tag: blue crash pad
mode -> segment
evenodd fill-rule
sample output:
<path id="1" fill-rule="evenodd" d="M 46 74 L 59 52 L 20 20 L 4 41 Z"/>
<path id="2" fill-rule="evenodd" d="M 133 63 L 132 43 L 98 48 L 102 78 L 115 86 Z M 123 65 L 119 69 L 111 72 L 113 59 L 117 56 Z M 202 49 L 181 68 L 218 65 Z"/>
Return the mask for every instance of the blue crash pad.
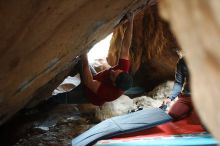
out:
<path id="1" fill-rule="evenodd" d="M 75 138 L 72 141 L 72 146 L 85 146 L 94 143 L 99 140 L 103 138 L 109 138 L 113 136 L 128 133 L 147 129 L 158 125 L 164 123 L 171 121 L 172 119 L 169 115 L 159 108 L 149 108 L 139 111 L 120 116 L 113 117 L 109 119 L 103 121 L 93 127 Z"/>

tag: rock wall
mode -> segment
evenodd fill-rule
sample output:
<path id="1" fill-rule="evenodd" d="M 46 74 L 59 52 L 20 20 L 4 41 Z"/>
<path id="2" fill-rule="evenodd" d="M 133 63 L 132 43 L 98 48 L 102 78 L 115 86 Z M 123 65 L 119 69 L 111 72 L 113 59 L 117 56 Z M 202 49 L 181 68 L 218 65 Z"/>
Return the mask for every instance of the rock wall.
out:
<path id="1" fill-rule="evenodd" d="M 194 103 L 197 109 L 202 120 L 209 130 L 213 133 L 216 138 L 220 139 L 220 127 L 219 129 L 220 121 L 220 111 L 219 107 L 220 101 L 219 94 L 220 96 L 220 17 L 219 12 L 220 0 L 201 0 L 185 1 L 175 0 L 177 1 L 169 0 L 163 0 L 160 4 L 161 13 L 164 18 L 170 23 L 172 29 L 185 53 L 186 58 L 191 72 L 192 88 L 192 94 Z"/>
<path id="2" fill-rule="evenodd" d="M 133 38 L 130 51 L 131 67 L 131 72 L 134 77 L 134 85 L 142 86 L 146 88 L 146 90 L 152 90 L 156 86 L 162 82 L 169 79 L 174 79 L 174 73 L 176 64 L 178 57 L 176 51 L 181 49 L 177 43 L 173 35 L 167 22 L 166 22 L 160 18 L 158 8 L 156 2 L 154 5 L 150 5 L 146 6 L 143 10 L 136 14 L 134 18 L 134 23 Z M 114 31 L 107 59 L 110 65 L 116 64 L 118 57 L 124 30 L 126 26 L 120 26 L 114 30 Z"/>
<path id="3" fill-rule="evenodd" d="M 76 56 L 87 50 L 94 44 L 109 34 L 120 21 L 127 11 L 132 11 L 145 5 L 148 0 L 121 0 L 115 1 L 105 0 L 107 1 L 99 0 L 82 0 L 78 1 L 68 0 L 63 1 L 57 0 L 22 0 L 18 1 L 14 0 L 0 1 L 0 4 L 0 60 L 1 64 L 0 79 L 0 125 L 20 109 L 36 95 L 40 92 L 45 93 L 49 93 L 56 87 L 50 83 L 60 83 L 69 74 L 64 71 L 74 65 L 73 61 Z M 58 80 L 54 78 L 58 75 L 60 75 Z"/>

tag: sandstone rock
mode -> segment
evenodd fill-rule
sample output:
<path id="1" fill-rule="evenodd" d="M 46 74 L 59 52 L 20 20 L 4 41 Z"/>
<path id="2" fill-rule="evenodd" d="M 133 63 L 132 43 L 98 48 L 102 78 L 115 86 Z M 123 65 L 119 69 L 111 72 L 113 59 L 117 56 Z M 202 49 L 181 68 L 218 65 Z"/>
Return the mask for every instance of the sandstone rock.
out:
<path id="1" fill-rule="evenodd" d="M 68 71 L 64 72 L 62 71 L 70 69 L 74 65 L 74 61 L 76 57 L 84 52 L 97 42 L 109 34 L 120 21 L 127 11 L 132 11 L 145 5 L 148 0 L 141 0 L 135 1 L 131 0 L 105 1 L 100 0 L 90 1 L 83 0 L 81 1 L 58 1 L 40 0 L 36 1 L 30 0 L 23 0 L 19 1 L 9 0 L 0 3 L 1 10 L 0 19 L 0 60 L 1 64 L 0 79 L 0 125 L 8 119 L 15 113 L 29 102 L 33 97 L 38 98 L 47 97 L 61 83 L 64 78 L 68 76 Z"/>
<path id="2" fill-rule="evenodd" d="M 102 120 L 115 116 L 126 114 L 127 114 L 129 110 L 134 108 L 135 107 L 133 103 L 133 102 L 134 101 L 127 96 L 123 95 L 121 96 L 117 99 L 111 102 L 108 102 L 103 105 L 104 106 L 98 107 L 96 108 L 95 115 L 97 119 Z"/>
<path id="3" fill-rule="evenodd" d="M 149 91 L 161 83 L 169 79 L 172 80 L 174 79 L 174 73 L 176 64 L 178 57 L 175 51 L 181 49 L 175 39 L 170 29 L 169 24 L 160 18 L 158 10 L 157 5 L 151 5 L 153 6 L 148 6 L 144 8 L 144 10 L 136 14 L 134 18 L 134 24 L 133 35 L 130 53 L 131 64 L 131 68 L 130 72 L 134 77 L 134 86 L 141 86 L 147 89 L 145 91 Z M 125 26 L 120 26 L 114 30 L 108 55 L 107 60 L 110 65 L 115 65 L 118 59 L 119 54 L 124 31 L 123 32 Z"/>

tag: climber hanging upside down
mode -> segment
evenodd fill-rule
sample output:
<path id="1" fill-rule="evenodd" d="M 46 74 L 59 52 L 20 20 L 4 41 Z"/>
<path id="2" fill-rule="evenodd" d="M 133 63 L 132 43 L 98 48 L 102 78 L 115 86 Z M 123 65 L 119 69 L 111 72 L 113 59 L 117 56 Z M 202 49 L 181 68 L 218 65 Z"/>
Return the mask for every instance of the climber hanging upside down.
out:
<path id="1" fill-rule="evenodd" d="M 61 93 L 53 96 L 47 101 L 54 101 L 58 103 L 78 104 L 83 103 L 91 103 L 99 106 L 105 103 L 105 102 L 112 101 L 116 99 L 121 96 L 124 92 L 131 87 L 133 81 L 132 77 L 128 73 L 130 67 L 129 56 L 129 51 L 131 44 L 133 28 L 133 14 L 126 15 L 128 21 L 124 25 L 128 27 L 125 29 L 124 36 L 122 42 L 118 64 L 115 66 L 100 72 L 96 73 L 94 69 L 88 64 L 87 54 L 83 54 L 79 63 L 80 69 L 81 80 L 81 84 L 69 92 Z"/>

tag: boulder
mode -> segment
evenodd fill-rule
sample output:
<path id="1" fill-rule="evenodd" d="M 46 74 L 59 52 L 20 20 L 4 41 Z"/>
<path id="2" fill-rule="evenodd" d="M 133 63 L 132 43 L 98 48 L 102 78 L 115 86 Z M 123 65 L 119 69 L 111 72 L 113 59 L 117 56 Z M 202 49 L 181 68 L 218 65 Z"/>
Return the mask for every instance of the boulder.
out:
<path id="1" fill-rule="evenodd" d="M 68 0 L 62 1 L 40 0 L 20 0 L 22 1 L 9 0 L 0 2 L 1 11 L 0 16 L 0 60 L 1 64 L 0 79 L 0 125 L 3 123 L 24 106 L 33 98 L 42 98 L 42 96 L 49 96 L 54 89 L 62 82 L 64 78 L 68 76 L 71 69 L 75 64 L 76 57 L 86 51 L 97 42 L 112 32 L 113 28 L 117 26 L 125 14 L 129 11 L 133 11 L 147 4 L 148 0 L 126 0 L 110 1 L 96 0 L 90 1 L 86 0 L 76 1 Z"/>

